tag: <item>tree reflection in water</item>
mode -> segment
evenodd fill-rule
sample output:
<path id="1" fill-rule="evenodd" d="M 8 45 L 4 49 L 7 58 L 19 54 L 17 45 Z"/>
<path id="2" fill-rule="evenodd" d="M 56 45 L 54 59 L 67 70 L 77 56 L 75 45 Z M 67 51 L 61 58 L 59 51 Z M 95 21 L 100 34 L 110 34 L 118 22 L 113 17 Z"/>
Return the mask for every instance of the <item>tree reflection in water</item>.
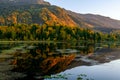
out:
<path id="1" fill-rule="evenodd" d="M 39 44 L 37 45 L 26 47 L 26 51 L 28 51 L 26 53 L 20 52 L 18 51 L 14 54 L 15 58 L 12 63 L 12 64 L 16 66 L 14 67 L 13 71 L 20 72 L 27 74 L 27 77 L 23 79 L 28 79 L 26 80 L 31 79 L 29 80 L 33 79 L 35 80 L 34 77 L 35 76 L 40 75 L 38 76 L 42 76 L 54 74 L 58 73 L 66 69 L 67 67 L 75 57 L 75 54 L 71 54 L 67 55 L 59 53 L 60 52 L 55 52 L 55 47 L 56 49 L 55 45 L 49 44 Z M 42 79 L 41 77 L 39 80 Z M 22 78 L 21 80 L 23 80 Z"/>

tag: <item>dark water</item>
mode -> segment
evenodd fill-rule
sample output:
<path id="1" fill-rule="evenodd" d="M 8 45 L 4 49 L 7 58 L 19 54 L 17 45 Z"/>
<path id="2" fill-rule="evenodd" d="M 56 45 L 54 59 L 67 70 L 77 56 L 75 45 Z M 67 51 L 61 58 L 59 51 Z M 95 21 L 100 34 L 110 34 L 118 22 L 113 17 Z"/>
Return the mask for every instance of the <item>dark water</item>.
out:
<path id="1" fill-rule="evenodd" d="M 119 43 L 115 43 L 109 42 L 99 43 L 81 42 L 74 42 L 70 43 L 64 42 L 38 42 L 31 42 L 23 43 L 25 42 L 21 42 L 17 43 L 1 43 L 0 46 L 0 54 L 1 52 L 0 60 L 1 64 L 0 65 L 1 69 L 4 68 L 2 69 L 4 70 L 0 70 L 0 74 L 10 73 L 4 76 L 0 76 L 1 77 L 0 80 L 42 80 L 46 79 L 51 80 L 65 80 L 63 79 L 72 80 L 77 80 L 77 78 L 81 77 L 81 73 L 82 74 L 86 74 L 84 76 L 82 75 L 82 77 L 85 77 L 84 79 L 91 78 L 95 80 L 104 80 L 108 78 L 100 74 L 105 73 L 113 77 L 113 79 L 108 79 L 110 80 L 116 79 L 119 80 L 120 78 L 114 78 L 117 74 L 115 76 L 111 74 L 109 74 L 111 72 L 117 70 L 112 67 L 112 63 L 114 66 L 115 68 L 120 65 L 115 64 L 115 66 L 114 63 L 119 63 L 119 60 L 116 62 L 109 62 L 120 58 L 119 52 Z M 12 65 L 12 68 L 6 67 L 4 67 L 8 65 Z M 107 63 L 108 65 L 106 66 L 102 63 Z M 5 65 L 2 63 L 6 63 Z M 110 70 L 110 66 L 112 70 Z M 95 74 L 100 73 L 97 75 Z M 106 72 L 104 71 L 107 70 Z M 87 78 L 86 77 L 86 76 L 87 74 Z M 117 58 L 116 56 L 117 54 Z"/>

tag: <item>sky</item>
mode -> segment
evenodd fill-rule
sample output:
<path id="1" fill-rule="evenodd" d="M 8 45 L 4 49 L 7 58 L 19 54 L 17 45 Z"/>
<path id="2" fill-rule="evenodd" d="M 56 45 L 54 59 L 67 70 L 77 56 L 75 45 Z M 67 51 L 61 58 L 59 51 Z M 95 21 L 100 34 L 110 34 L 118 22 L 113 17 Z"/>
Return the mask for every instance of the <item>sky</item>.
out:
<path id="1" fill-rule="evenodd" d="M 92 13 L 90 14 L 95 14 L 102 15 L 107 17 L 111 17 L 111 18 L 120 20 L 120 0 L 44 0 L 49 2 L 53 5 L 56 5 L 66 9 L 69 10 L 79 13 L 85 14 Z"/>

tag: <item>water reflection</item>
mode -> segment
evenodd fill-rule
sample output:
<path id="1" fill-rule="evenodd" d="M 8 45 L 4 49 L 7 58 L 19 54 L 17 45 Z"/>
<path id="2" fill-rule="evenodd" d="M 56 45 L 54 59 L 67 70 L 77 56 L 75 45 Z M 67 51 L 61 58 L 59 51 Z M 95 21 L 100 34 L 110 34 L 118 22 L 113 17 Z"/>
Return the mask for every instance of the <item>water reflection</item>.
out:
<path id="1" fill-rule="evenodd" d="M 6 50 L 10 49 L 19 45 L 20 44 L 14 43 L 0 43 L 0 52 L 1 54 L 2 50 Z"/>
<path id="2" fill-rule="evenodd" d="M 14 69 L 12 71 L 22 72 L 23 73 L 27 74 L 26 80 L 28 78 L 34 78 L 34 76 L 39 76 L 37 75 L 41 76 L 55 74 L 65 70 L 69 68 L 67 67 L 71 65 L 72 62 L 73 64 L 76 57 L 76 55 L 85 55 L 91 53 L 95 52 L 94 51 L 94 47 L 93 45 L 95 44 L 89 43 L 85 43 L 81 42 L 83 43 L 35 43 L 23 44 L 25 45 L 21 48 L 23 49 L 17 49 L 15 53 L 14 54 L 14 59 L 12 63 L 14 65 L 15 65 Z M 41 80 L 41 77 L 40 78 Z"/>
<path id="3" fill-rule="evenodd" d="M 119 49 L 119 44 L 117 43 L 95 43 L 85 42 L 81 42 L 65 43 L 67 42 L 61 43 L 49 43 L 43 42 L 45 43 L 13 43 L 5 44 L 0 44 L 1 50 L 2 51 L 6 49 L 9 49 L 13 47 L 18 47 L 17 48 L 15 48 L 15 52 L 12 54 L 14 54 L 14 58 L 11 63 L 15 67 L 11 70 L 14 72 L 18 72 L 23 73 L 27 75 L 25 78 L 17 79 L 15 80 L 31 80 L 31 79 L 35 80 L 35 79 L 35 76 L 39 76 L 40 77 L 36 80 L 44 79 L 41 76 L 54 74 L 59 73 L 64 70 L 73 68 L 77 66 L 84 65 L 90 65 L 95 62 L 98 61 L 100 62 L 102 59 L 105 63 L 106 60 L 107 62 L 109 57 L 109 59 L 113 58 L 112 60 L 116 58 L 117 57 L 110 57 L 113 56 L 113 51 L 118 51 L 114 53 L 115 54 L 117 55 L 119 51 L 120 50 L 116 50 L 116 48 Z M 108 53 L 111 52 L 111 54 Z M 116 56 L 118 57 L 120 55 Z M 100 55 L 103 54 L 105 55 Z"/>
<path id="4" fill-rule="evenodd" d="M 13 60 L 12 64 L 16 66 L 14 67 L 13 71 L 22 72 L 27 74 L 27 77 L 32 76 L 30 77 L 34 76 L 33 77 L 37 75 L 44 76 L 44 75 L 48 75 L 58 73 L 66 69 L 67 67 L 75 57 L 75 54 L 71 53 L 72 54 L 66 55 L 67 54 L 57 52 L 56 49 L 56 44 L 50 44 L 43 43 L 39 44 L 32 44 L 34 45 L 24 47 L 25 50 L 26 48 L 27 52 L 25 53 L 23 53 L 21 49 L 21 51 L 17 51 L 14 55 L 15 59 Z M 61 49 L 59 45 L 57 45 L 57 48 L 60 48 Z"/>
<path id="5" fill-rule="evenodd" d="M 120 80 L 120 75 L 119 77 L 120 73 L 120 70 L 119 72 L 120 66 L 119 68 L 120 64 L 120 58 L 119 60 L 111 61 L 111 62 L 98 65 L 90 66 L 81 66 L 70 69 L 60 73 L 62 75 L 63 74 L 67 74 L 71 73 L 73 75 L 67 76 L 68 80 L 77 80 L 78 75 L 82 74 L 86 74 L 88 79 L 91 80 Z M 48 79 L 51 80 L 53 79 Z M 86 80 L 85 78 L 84 80 Z"/>

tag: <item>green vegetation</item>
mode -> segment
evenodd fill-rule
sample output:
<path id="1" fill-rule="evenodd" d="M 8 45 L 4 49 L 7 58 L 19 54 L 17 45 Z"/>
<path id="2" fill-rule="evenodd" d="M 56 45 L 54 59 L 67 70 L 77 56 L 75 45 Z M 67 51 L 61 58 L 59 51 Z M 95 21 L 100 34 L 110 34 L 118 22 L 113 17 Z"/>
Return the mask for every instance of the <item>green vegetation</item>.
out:
<path id="1" fill-rule="evenodd" d="M 70 80 L 68 79 L 69 77 L 70 76 L 74 74 L 58 74 L 56 75 L 48 76 L 44 76 L 44 79 L 49 80 L 54 80 L 52 79 L 57 80 Z M 79 74 L 76 80 L 93 80 L 95 79 L 89 78 L 86 77 L 88 76 L 84 74 L 80 74 L 80 76 Z"/>
<path id="2" fill-rule="evenodd" d="M 99 42 L 107 40 L 108 41 L 114 41 L 118 39 L 119 37 L 118 32 L 116 35 L 115 33 L 105 34 L 101 32 L 96 32 L 92 30 L 88 29 L 87 29 L 76 27 L 59 26 L 47 26 L 45 25 L 41 26 L 37 24 L 28 25 L 26 24 L 21 24 L 15 25 L 16 24 L 9 26 L 1 26 L 0 29 L 0 40 L 8 40 L 15 41 L 23 40 L 25 41 L 32 40 L 51 41 L 87 41 L 85 40 L 92 42 Z"/>

